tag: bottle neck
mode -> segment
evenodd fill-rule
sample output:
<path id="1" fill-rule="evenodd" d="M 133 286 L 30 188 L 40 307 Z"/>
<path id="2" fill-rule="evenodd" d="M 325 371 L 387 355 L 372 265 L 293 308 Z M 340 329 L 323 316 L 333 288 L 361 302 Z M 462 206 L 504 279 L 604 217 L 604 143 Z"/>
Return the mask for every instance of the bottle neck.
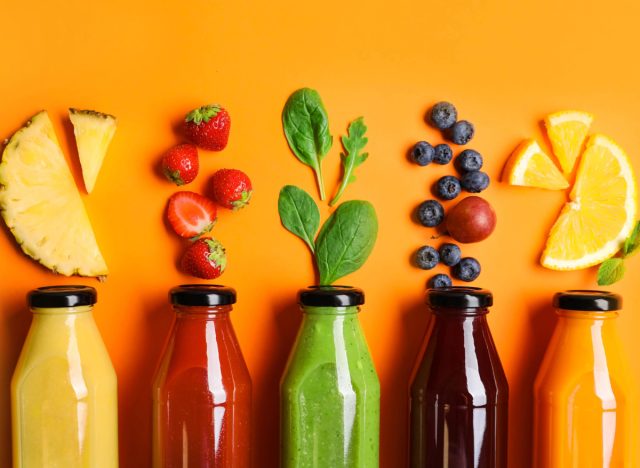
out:
<path id="1" fill-rule="evenodd" d="M 356 306 L 348 307 L 328 307 L 306 306 L 303 305 L 301 308 L 306 317 L 312 317 L 315 319 L 320 319 L 325 318 L 330 320 L 337 317 L 348 316 L 356 317 L 360 310 L 360 308 Z"/>
<path id="2" fill-rule="evenodd" d="M 174 305 L 174 311 L 178 320 L 217 320 L 228 319 L 232 309 L 232 305 L 216 306 L 186 306 Z"/>
<path id="3" fill-rule="evenodd" d="M 35 317 L 66 317 L 71 315 L 75 315 L 79 316 L 84 315 L 92 316 L 93 306 L 80 306 L 78 307 L 67 307 L 45 308 L 32 308 L 31 310 Z"/>
<path id="4" fill-rule="evenodd" d="M 444 319 L 460 319 L 473 317 L 485 319 L 486 316 L 489 312 L 488 308 L 472 308 L 458 309 L 442 307 L 432 307 L 431 310 L 435 316 Z"/>
<path id="5" fill-rule="evenodd" d="M 618 311 L 581 311 L 560 309 L 556 309 L 556 313 L 559 318 L 571 321 L 581 321 L 586 323 L 601 322 L 610 323 L 619 316 Z"/>

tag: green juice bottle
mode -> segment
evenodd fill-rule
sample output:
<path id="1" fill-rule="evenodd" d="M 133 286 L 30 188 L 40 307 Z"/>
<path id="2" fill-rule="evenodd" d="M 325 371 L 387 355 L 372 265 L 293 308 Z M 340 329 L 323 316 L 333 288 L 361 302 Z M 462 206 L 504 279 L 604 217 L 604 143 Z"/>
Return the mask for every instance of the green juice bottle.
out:
<path id="1" fill-rule="evenodd" d="M 379 466 L 379 425 L 380 389 L 379 382 L 358 317 L 359 308 L 364 302 L 364 293 L 356 288 L 337 286 L 320 286 L 302 290 L 298 298 L 305 316 L 281 383 L 281 468 L 374 468 Z"/>

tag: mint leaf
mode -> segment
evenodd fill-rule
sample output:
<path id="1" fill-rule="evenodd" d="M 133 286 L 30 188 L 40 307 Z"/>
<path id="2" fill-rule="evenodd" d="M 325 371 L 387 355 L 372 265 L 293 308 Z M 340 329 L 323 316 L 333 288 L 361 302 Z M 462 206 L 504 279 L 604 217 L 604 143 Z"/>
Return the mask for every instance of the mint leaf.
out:
<path id="1" fill-rule="evenodd" d="M 625 240 L 623 247 L 623 257 L 626 257 L 634 253 L 640 246 L 640 220 L 636 225 L 630 236 Z"/>
<path id="2" fill-rule="evenodd" d="M 341 184 L 336 194 L 330 203 L 330 206 L 335 205 L 343 193 L 347 185 L 355 181 L 355 177 L 353 174 L 354 169 L 368 159 L 368 153 L 360 153 L 367 144 L 368 139 L 365 135 L 367 128 L 363 121 L 363 117 L 359 117 L 349 124 L 347 136 L 342 136 L 341 140 L 346 153 L 341 153 L 341 159 L 343 166 L 343 176 Z"/>
<path id="3" fill-rule="evenodd" d="M 605 286 L 613 284 L 621 280 L 624 275 L 625 269 L 624 260 L 621 258 L 610 258 L 602 263 L 599 268 L 598 273 L 597 282 L 599 286 Z"/>

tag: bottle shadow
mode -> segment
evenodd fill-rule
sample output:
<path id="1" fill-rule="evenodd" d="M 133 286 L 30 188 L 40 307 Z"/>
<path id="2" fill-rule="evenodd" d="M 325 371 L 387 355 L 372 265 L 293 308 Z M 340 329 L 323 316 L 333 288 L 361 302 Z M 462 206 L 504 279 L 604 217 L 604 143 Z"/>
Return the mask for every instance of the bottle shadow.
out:
<path id="1" fill-rule="evenodd" d="M 172 310 L 167 304 L 166 298 L 156 295 L 143 299 L 143 307 L 144 332 L 139 334 L 137 348 L 141 351 L 131 356 L 135 361 L 129 371 L 129 375 L 119 378 L 119 441 L 120 463 L 121 468 L 131 468 L 150 467 L 152 463 L 151 459 L 152 447 L 152 386 L 154 374 L 174 318 Z"/>
<path id="2" fill-rule="evenodd" d="M 533 387 L 536 376 L 554 329 L 556 321 L 554 310 L 549 300 L 545 300 L 535 303 L 529 308 L 528 335 L 525 339 L 526 345 L 520 347 L 519 354 L 513 365 L 509 387 L 510 402 L 509 407 L 509 466 L 523 466 L 523 460 L 530 460 L 528 467 L 532 463 L 533 451 L 533 412 L 534 402 Z M 524 458 L 522 454 L 530 454 Z"/>
<path id="3" fill-rule="evenodd" d="M 409 432 L 408 411 L 409 407 L 408 400 L 410 379 L 424 341 L 426 331 L 431 315 L 425 303 L 423 295 L 409 300 L 400 306 L 402 328 L 394 343 L 389 347 L 393 350 L 394 355 L 391 360 L 394 364 L 389 375 L 381 377 L 381 404 L 380 467 L 394 468 L 400 466 L 408 466 L 408 442 Z M 400 459 L 397 454 L 402 454 Z"/>
<path id="4" fill-rule="evenodd" d="M 2 339 L 4 352 L 0 354 L 0 466 L 11 466 L 11 457 L 12 451 L 11 440 L 11 406 L 10 383 L 31 322 L 31 315 L 28 310 L 23 296 L 12 294 L 9 302 L 0 306 L 3 311 L 0 329 L 3 333 Z"/>
<path id="5" fill-rule="evenodd" d="M 263 341 L 263 348 L 262 355 L 267 357 L 253 377 L 253 419 L 252 448 L 253 466 L 259 466 L 263 468 L 279 467 L 280 443 L 280 422 L 279 385 L 281 377 L 284 372 L 289 355 L 293 347 L 302 319 L 302 314 L 297 303 L 295 293 L 272 304 L 273 313 L 272 317 L 277 339 L 268 338 Z"/>

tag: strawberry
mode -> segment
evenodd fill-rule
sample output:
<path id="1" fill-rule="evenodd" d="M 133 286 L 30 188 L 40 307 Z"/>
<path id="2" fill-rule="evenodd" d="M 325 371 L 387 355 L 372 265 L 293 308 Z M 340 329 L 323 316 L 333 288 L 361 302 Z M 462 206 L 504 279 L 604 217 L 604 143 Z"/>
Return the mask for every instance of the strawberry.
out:
<path id="1" fill-rule="evenodd" d="M 230 209 L 237 210 L 248 204 L 252 195 L 252 185 L 250 180 L 244 172 L 236 169 L 221 169 L 214 173 L 211 179 L 211 193 L 213 198 L 220 206 Z"/>
<path id="2" fill-rule="evenodd" d="M 220 242 L 211 238 L 201 238 L 192 243 L 182 256 L 181 267 L 184 272 L 195 277 L 206 279 L 213 279 L 218 277 L 224 272 L 227 262 L 225 250 Z"/>
<path id="3" fill-rule="evenodd" d="M 197 149 L 195 145 L 189 144 L 180 144 L 168 150 L 164 155 L 162 159 L 162 170 L 167 179 L 179 186 L 192 182 L 198 174 L 199 168 L 199 162 Z"/>
<path id="4" fill-rule="evenodd" d="M 220 151 L 226 147 L 228 141 L 231 121 L 228 112 L 219 105 L 216 104 L 203 106 L 188 113 L 185 118 L 184 129 L 187 138 L 193 143 L 199 147 L 207 150 Z"/>
<path id="5" fill-rule="evenodd" d="M 176 233 L 182 237 L 192 238 L 201 236 L 201 235 L 210 231 L 213 227 L 217 218 L 217 210 L 216 206 L 212 201 L 205 197 L 196 193 L 187 191 L 180 191 L 172 195 L 169 200 L 167 210 L 167 217 L 168 221 Z"/>

